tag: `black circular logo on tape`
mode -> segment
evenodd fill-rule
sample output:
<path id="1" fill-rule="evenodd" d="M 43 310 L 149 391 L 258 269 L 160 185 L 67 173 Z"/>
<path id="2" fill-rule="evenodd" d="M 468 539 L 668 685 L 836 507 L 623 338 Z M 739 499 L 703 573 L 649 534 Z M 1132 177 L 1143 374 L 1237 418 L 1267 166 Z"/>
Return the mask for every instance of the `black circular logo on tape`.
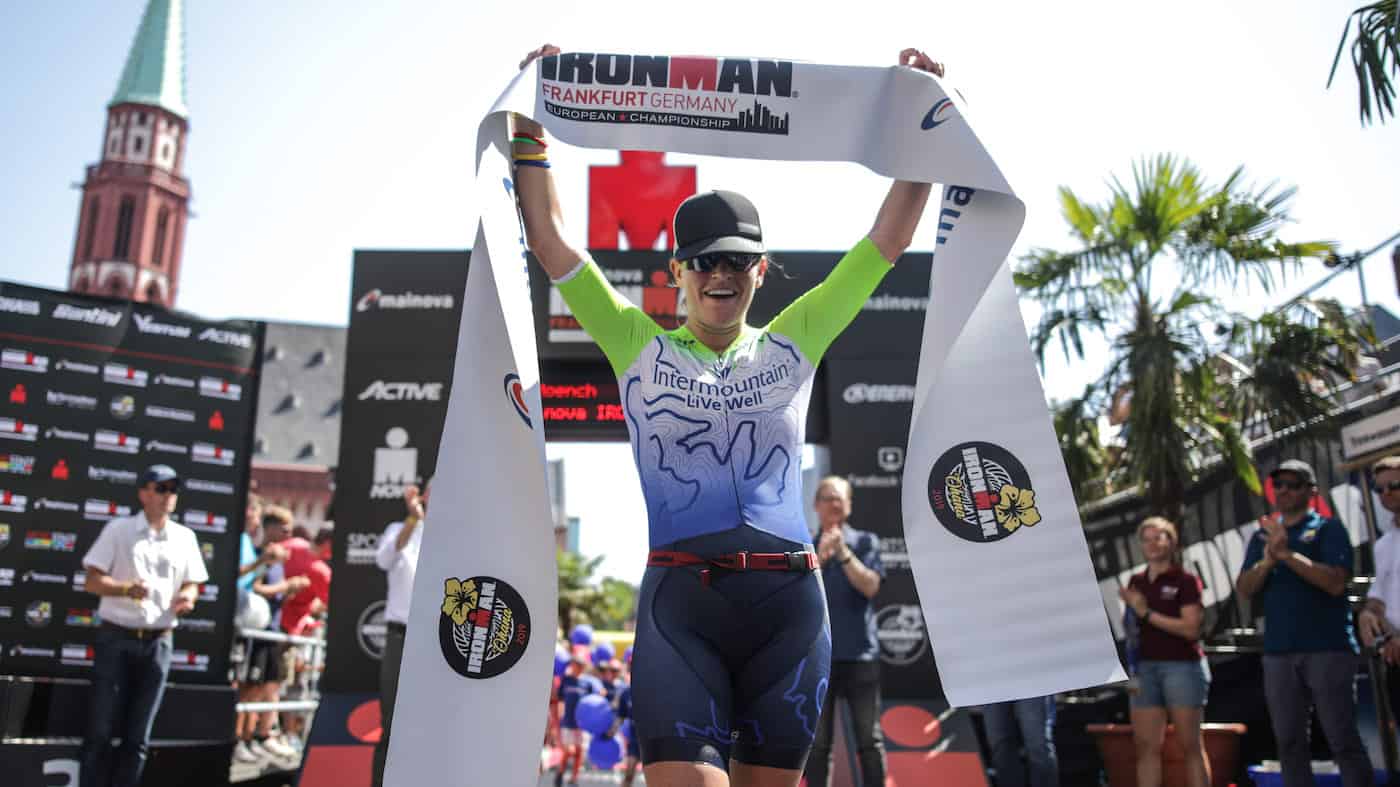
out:
<path id="1" fill-rule="evenodd" d="M 929 502 L 936 517 L 949 532 L 960 538 L 977 543 L 986 543 L 1001 540 L 1026 527 L 1032 527 L 1042 521 L 1028 474 L 1019 460 L 1007 450 L 993 443 L 973 441 L 960 444 L 943 453 L 933 465 L 928 482 Z"/>
<path id="2" fill-rule="evenodd" d="M 531 632 L 528 608 L 519 593 L 506 582 L 491 576 L 476 576 L 463 579 L 449 577 L 444 582 L 444 595 L 440 610 L 439 636 L 442 653 L 449 666 L 461 676 L 474 679 L 493 678 L 512 668 L 525 652 Z"/>

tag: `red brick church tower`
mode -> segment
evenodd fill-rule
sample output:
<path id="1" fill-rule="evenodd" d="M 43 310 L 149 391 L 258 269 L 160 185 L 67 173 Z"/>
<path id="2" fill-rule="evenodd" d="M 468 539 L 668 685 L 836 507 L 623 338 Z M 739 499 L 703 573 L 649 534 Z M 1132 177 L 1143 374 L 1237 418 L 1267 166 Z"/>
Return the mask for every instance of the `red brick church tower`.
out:
<path id="1" fill-rule="evenodd" d="M 87 167 L 68 286 L 71 291 L 112 296 L 174 307 L 177 292 L 190 189 L 183 173 L 188 126 L 184 79 L 183 0 L 149 0 L 114 96 L 108 106 L 101 161 Z"/>

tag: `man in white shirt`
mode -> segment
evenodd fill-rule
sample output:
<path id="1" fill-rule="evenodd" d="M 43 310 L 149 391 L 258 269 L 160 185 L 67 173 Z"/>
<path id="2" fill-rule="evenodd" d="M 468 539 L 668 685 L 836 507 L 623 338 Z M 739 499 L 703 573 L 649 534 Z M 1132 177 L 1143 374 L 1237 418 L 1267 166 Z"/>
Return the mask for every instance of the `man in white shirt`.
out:
<path id="1" fill-rule="evenodd" d="M 1400 633 L 1400 537 L 1395 526 L 1400 526 L 1400 456 L 1392 455 L 1379 460 L 1372 467 L 1374 488 L 1384 508 L 1395 516 L 1392 526 L 1374 545 L 1375 578 L 1370 586 L 1364 608 L 1358 617 L 1358 632 L 1365 647 L 1376 650 L 1386 668 L 1389 699 L 1392 714 L 1400 712 Z"/>
<path id="2" fill-rule="evenodd" d="M 376 558 L 377 566 L 387 573 L 387 595 L 385 611 L 386 633 L 380 671 L 381 736 L 373 752 L 372 787 L 381 787 L 388 747 L 394 707 L 417 562 L 422 540 L 423 523 L 432 483 L 431 478 L 420 493 L 416 486 L 406 487 L 404 495 L 408 514 L 403 521 L 390 523 L 378 539 Z"/>
<path id="3" fill-rule="evenodd" d="M 199 597 L 199 585 L 209 579 L 194 531 L 169 518 L 177 504 L 179 475 L 168 465 L 153 465 L 140 474 L 138 496 L 143 512 L 109 521 L 83 559 L 86 575 L 85 590 L 102 598 L 97 611 L 102 622 L 96 636 L 90 716 L 81 752 L 81 787 L 135 787 L 141 780 L 152 726 L 165 686 L 171 662 L 172 633 L 177 617 L 192 611 Z M 113 757 L 108 757 L 113 737 L 122 740 Z"/>

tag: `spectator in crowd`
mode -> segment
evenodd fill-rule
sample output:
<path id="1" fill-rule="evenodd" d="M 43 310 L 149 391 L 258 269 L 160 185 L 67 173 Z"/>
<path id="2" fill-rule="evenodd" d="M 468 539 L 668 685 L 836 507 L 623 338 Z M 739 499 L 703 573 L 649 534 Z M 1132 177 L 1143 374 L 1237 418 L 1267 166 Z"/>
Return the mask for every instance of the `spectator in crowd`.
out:
<path id="1" fill-rule="evenodd" d="M 1383 507 L 1393 515 L 1391 528 L 1383 534 L 1374 546 L 1375 577 L 1358 621 L 1362 642 L 1368 648 L 1376 651 L 1385 667 L 1388 698 L 1392 719 L 1400 710 L 1400 638 L 1395 637 L 1400 628 L 1400 537 L 1395 534 L 1400 525 L 1400 455 L 1392 455 L 1379 460 L 1372 468 L 1374 487 Z M 1400 773 L 1394 773 L 1389 783 L 1400 784 Z"/>
<path id="2" fill-rule="evenodd" d="M 209 579 L 195 532 L 171 519 L 180 486 L 177 473 L 167 465 L 152 465 L 139 475 L 138 497 L 142 512 L 108 521 L 82 560 L 86 571 L 85 590 L 101 597 L 98 614 L 102 622 L 96 637 L 91 701 L 86 733 L 81 750 L 81 787 L 136 787 L 141 781 L 153 722 L 163 695 L 172 657 L 172 632 L 177 618 L 191 611 L 199 598 L 199 585 Z M 114 737 L 122 741 L 114 753 L 110 750 Z"/>
<path id="3" fill-rule="evenodd" d="M 1057 787 L 1059 783 L 1058 760 L 1053 736 L 1056 714 L 1054 695 L 1009 701 L 981 706 L 992 766 L 995 771 L 997 787 L 1026 787 L 1028 770 L 1030 787 Z M 1023 764 L 1021 756 L 1023 746 L 1027 762 Z"/>
<path id="4" fill-rule="evenodd" d="M 430 478 L 420 494 L 417 486 L 409 485 L 404 492 L 406 514 L 403 520 L 389 524 L 379 537 L 375 559 L 377 566 L 387 574 L 387 595 L 384 616 L 386 627 L 385 641 L 379 672 L 381 727 L 381 736 L 375 747 L 372 768 L 372 787 L 381 787 L 386 760 L 403 651 L 415 577 L 416 565 L 421 547 L 423 530 L 432 483 Z"/>
<path id="5" fill-rule="evenodd" d="M 1140 628 L 1137 692 L 1131 696 L 1131 715 L 1137 758 L 1137 787 L 1162 787 L 1161 753 L 1166 726 L 1170 720 L 1184 756 L 1188 787 L 1210 787 L 1210 765 L 1205 755 L 1201 726 L 1211 678 L 1200 640 L 1204 610 L 1201 599 L 1202 584 L 1199 578 L 1183 570 L 1179 564 L 1179 536 L 1174 524 L 1162 517 L 1149 517 L 1138 526 L 1138 536 L 1148 567 L 1131 578 L 1127 587 L 1119 590 L 1121 599 L 1135 612 Z"/>
<path id="6" fill-rule="evenodd" d="M 1323 517 L 1308 506 L 1316 487 L 1316 476 L 1310 465 L 1298 460 L 1287 460 L 1270 473 L 1280 513 L 1260 518 L 1260 530 L 1250 539 L 1236 587 L 1242 597 L 1260 597 L 1265 624 L 1263 667 L 1266 699 L 1277 744 L 1285 787 L 1313 785 L 1309 738 L 1309 699 L 1315 711 L 1341 774 L 1344 787 L 1372 785 L 1374 775 L 1357 726 L 1355 682 L 1358 652 L 1345 592 L 1353 560 L 1349 535 L 1340 521 Z"/>
<path id="7" fill-rule="evenodd" d="M 305 577 L 287 577 L 285 565 L 290 555 L 286 545 L 292 522 L 291 512 L 282 507 L 265 505 L 262 519 L 263 539 L 262 554 L 271 556 L 271 561 L 265 571 L 254 580 L 253 592 L 267 600 L 270 612 L 266 631 L 280 630 L 281 607 L 284 601 L 306 591 L 311 581 Z M 280 700 L 283 687 L 290 673 L 286 663 L 288 650 L 284 643 L 258 639 L 252 641 L 249 651 L 248 684 L 250 701 L 273 702 Z M 263 711 L 257 715 L 257 723 L 251 733 L 234 752 L 235 761 L 246 763 L 265 761 L 284 767 L 294 766 L 297 752 L 283 741 L 275 729 L 277 717 L 276 711 Z"/>
<path id="8" fill-rule="evenodd" d="M 832 640 L 830 678 L 806 772 L 807 783 L 813 787 L 826 787 L 829 783 L 836 700 L 845 698 L 856 734 L 856 747 L 864 785 L 885 784 L 885 753 L 879 718 L 881 709 L 879 647 L 872 601 L 878 592 L 884 575 L 878 536 L 852 527 L 848 521 L 853 506 L 850 482 L 839 476 L 828 476 L 818 483 L 814 504 L 819 520 L 816 549 L 828 604 Z"/>
<path id="9" fill-rule="evenodd" d="M 638 767 L 641 761 L 640 745 L 633 725 L 625 723 L 633 718 L 632 703 L 632 693 L 630 681 L 620 681 L 615 704 L 616 728 L 622 733 L 625 745 L 622 778 L 622 787 L 630 787 L 634 783 Z"/>
<path id="10" fill-rule="evenodd" d="M 234 623 L 238 629 L 266 630 L 271 622 L 272 610 L 268 598 L 267 586 L 261 582 L 268 566 L 285 559 L 285 552 L 275 546 L 259 549 L 258 542 L 262 535 L 262 501 L 257 495 L 250 493 L 245 511 L 245 526 L 240 538 L 240 575 L 237 583 L 239 604 Z M 241 660 L 246 666 L 241 677 L 236 677 L 234 684 L 238 692 L 239 702 L 254 702 L 260 697 L 261 672 L 254 678 L 252 667 L 254 643 L 238 638 L 234 646 L 241 649 Z M 249 712 L 240 712 L 236 715 L 235 736 L 238 742 L 233 755 L 235 762 L 246 764 L 258 763 L 263 759 L 250 748 L 256 727 L 257 715 Z"/>
<path id="11" fill-rule="evenodd" d="M 593 692 L 593 683 L 583 675 L 587 665 L 583 657 L 573 656 L 561 679 L 556 699 L 560 706 L 560 744 L 564 752 L 559 771 L 555 777 L 555 786 L 561 787 L 565 771 L 571 770 L 570 785 L 576 787 L 585 747 L 584 733 L 579 726 L 576 713 L 579 702 L 585 696 Z"/>

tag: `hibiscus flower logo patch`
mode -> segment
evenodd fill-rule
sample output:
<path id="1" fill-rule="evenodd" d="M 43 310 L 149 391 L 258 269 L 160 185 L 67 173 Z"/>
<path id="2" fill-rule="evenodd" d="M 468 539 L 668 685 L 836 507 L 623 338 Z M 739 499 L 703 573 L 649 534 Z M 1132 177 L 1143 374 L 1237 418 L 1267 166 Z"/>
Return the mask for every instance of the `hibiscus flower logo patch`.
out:
<path id="1" fill-rule="evenodd" d="M 518 662 L 529 642 L 530 624 L 528 609 L 518 592 L 504 581 L 488 576 L 476 576 L 464 579 L 448 577 L 444 582 L 444 596 L 440 611 L 439 637 L 442 653 L 450 668 L 464 677 L 475 679 L 491 678 L 506 672 Z"/>
<path id="2" fill-rule="evenodd" d="M 927 484 L 930 504 L 937 518 L 950 533 L 969 541 L 984 543 L 1001 540 L 1026 527 L 1033 527 L 1041 521 L 1035 494 L 1024 466 L 1006 449 L 991 443 L 975 441 L 961 444 L 946 451 L 934 464 Z"/>

